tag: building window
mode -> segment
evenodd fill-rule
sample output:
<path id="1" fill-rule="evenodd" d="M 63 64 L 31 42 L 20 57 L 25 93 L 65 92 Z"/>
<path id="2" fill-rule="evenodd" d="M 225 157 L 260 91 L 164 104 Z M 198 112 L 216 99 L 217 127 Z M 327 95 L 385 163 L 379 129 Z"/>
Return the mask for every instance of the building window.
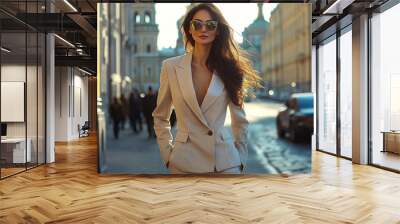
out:
<path id="1" fill-rule="evenodd" d="M 134 53 L 137 53 L 137 44 L 134 44 Z"/>
<path id="2" fill-rule="evenodd" d="M 150 53 L 151 51 L 151 45 L 149 43 L 147 46 L 147 52 Z"/>
<path id="3" fill-rule="evenodd" d="M 336 77 L 337 73 L 336 68 L 336 37 L 335 35 L 323 43 L 320 44 L 318 50 L 318 88 L 318 121 L 318 149 L 335 154 L 336 154 L 337 142 L 336 143 L 337 135 L 336 120 L 337 116 L 336 111 L 337 106 L 336 105 Z"/>
<path id="4" fill-rule="evenodd" d="M 151 21 L 151 17 L 149 12 L 146 12 L 145 14 L 144 21 L 145 19 L 145 23 L 150 23 Z"/>
<path id="5" fill-rule="evenodd" d="M 137 13 L 135 13 L 135 23 L 140 23 L 140 15 Z"/>
<path id="6" fill-rule="evenodd" d="M 372 163 L 400 171 L 400 158 L 399 154 L 400 144 L 400 103 L 399 99 L 400 91 L 400 65 L 397 54 L 400 50 L 400 46 L 398 41 L 400 37 L 400 33 L 395 29 L 400 18 L 400 4 L 399 4 L 379 14 L 375 14 L 371 19 L 371 46 L 371 68 L 372 68 L 370 81 L 371 85 L 370 109 L 371 123 L 370 128 L 372 144 Z"/>
<path id="7" fill-rule="evenodd" d="M 340 145 L 340 149 L 341 155 L 350 158 L 352 157 L 352 32 L 351 30 L 341 35 L 340 40 L 340 108 Z"/>

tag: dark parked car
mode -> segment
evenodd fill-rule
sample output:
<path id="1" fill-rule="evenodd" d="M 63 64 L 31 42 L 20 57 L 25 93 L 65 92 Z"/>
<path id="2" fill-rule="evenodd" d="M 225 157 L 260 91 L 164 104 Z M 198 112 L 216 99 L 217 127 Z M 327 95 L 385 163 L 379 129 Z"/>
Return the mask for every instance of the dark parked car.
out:
<path id="1" fill-rule="evenodd" d="M 285 137 L 288 132 L 291 141 L 298 141 L 303 137 L 310 139 L 313 132 L 313 118 L 314 112 L 313 93 L 296 93 L 291 95 L 285 104 L 286 108 L 278 113 L 277 120 L 276 118 L 277 133 L 280 138 Z"/>

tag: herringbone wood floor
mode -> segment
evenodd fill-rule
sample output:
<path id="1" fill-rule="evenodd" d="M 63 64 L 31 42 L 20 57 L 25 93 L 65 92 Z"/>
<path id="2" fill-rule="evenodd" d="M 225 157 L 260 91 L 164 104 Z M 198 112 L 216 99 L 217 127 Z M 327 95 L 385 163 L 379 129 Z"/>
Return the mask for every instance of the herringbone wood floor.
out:
<path id="1" fill-rule="evenodd" d="M 209 177 L 199 176 L 181 177 L 177 176 L 99 175 L 96 171 L 97 152 L 95 137 L 90 137 L 74 142 L 56 145 L 56 163 L 40 167 L 7 179 L 0 181 L 0 223 L 180 223 L 374 223 L 400 223 L 400 175 L 368 166 L 352 165 L 351 162 L 318 152 L 313 152 L 313 170 L 312 174 L 285 177 L 281 176 L 261 175 Z"/>

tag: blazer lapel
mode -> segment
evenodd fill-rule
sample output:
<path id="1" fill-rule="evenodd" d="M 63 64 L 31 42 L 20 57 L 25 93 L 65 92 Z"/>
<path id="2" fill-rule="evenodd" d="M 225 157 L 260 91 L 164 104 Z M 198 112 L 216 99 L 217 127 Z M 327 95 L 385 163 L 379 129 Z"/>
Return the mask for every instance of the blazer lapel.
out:
<path id="1" fill-rule="evenodd" d="M 192 78 L 191 67 L 192 53 L 188 52 L 183 56 L 181 61 L 178 64 L 176 68 L 177 70 L 177 77 L 180 89 L 184 99 L 188 105 L 194 113 L 205 126 L 209 127 L 208 123 L 203 114 L 197 100 L 193 84 Z"/>
<path id="2" fill-rule="evenodd" d="M 224 85 L 222 81 L 218 75 L 214 73 L 213 74 L 212 79 L 211 81 L 205 97 L 203 100 L 201 107 L 202 112 L 205 113 L 207 110 L 216 100 L 223 92 L 224 88 Z"/>

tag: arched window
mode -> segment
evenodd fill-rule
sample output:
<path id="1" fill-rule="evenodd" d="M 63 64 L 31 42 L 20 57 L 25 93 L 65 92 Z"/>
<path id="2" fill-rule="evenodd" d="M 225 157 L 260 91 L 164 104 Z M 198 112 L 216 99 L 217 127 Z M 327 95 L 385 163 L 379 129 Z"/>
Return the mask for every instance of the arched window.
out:
<path id="1" fill-rule="evenodd" d="M 149 43 L 147 46 L 147 51 L 148 53 L 151 52 L 151 45 Z"/>
<path id="2" fill-rule="evenodd" d="M 146 12 L 145 15 L 144 19 L 145 23 L 150 23 L 151 21 L 151 16 L 149 12 Z"/>
<path id="3" fill-rule="evenodd" d="M 135 13 L 135 23 L 140 23 L 140 17 L 139 13 Z"/>

